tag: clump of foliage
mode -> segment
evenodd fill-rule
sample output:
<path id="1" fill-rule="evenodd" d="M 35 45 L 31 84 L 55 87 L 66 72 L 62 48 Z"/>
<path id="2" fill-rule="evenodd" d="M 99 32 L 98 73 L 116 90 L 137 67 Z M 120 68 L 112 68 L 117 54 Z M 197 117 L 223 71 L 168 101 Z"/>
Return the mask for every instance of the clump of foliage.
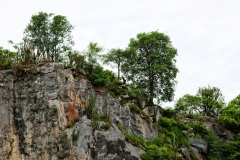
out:
<path id="1" fill-rule="evenodd" d="M 236 133 L 239 133 L 240 127 L 240 95 L 237 96 L 237 97 L 232 100 L 228 103 L 227 107 L 223 108 L 223 109 L 220 114 L 219 119 L 219 123 L 223 125 L 228 129 Z"/>
<path id="2" fill-rule="evenodd" d="M 164 117 L 171 118 L 176 115 L 178 111 L 174 109 L 169 108 L 165 108 L 167 109 L 164 109 L 163 114 Z"/>
<path id="3" fill-rule="evenodd" d="M 233 141 L 228 141 L 224 143 L 223 144 L 222 148 L 224 157 L 228 157 L 225 159 L 229 160 L 233 160 L 240 159 L 240 150 L 239 152 L 240 145 L 240 133 L 238 133 L 235 137 Z"/>
<path id="4" fill-rule="evenodd" d="M 143 138 L 133 134 L 131 134 L 125 131 L 124 130 L 122 126 L 119 125 L 117 126 L 121 132 L 123 132 L 124 135 L 127 142 L 131 143 L 131 144 L 140 148 L 147 148 L 147 146 L 146 142 Z"/>
<path id="5" fill-rule="evenodd" d="M 140 156 L 141 159 L 144 160 L 156 160 L 158 159 L 161 160 L 159 159 L 164 160 L 168 160 L 173 159 L 174 155 L 174 154 L 171 150 L 170 151 L 168 147 L 164 146 L 165 147 L 157 147 L 154 149 L 147 150 L 147 152 L 141 155 Z"/>
<path id="6" fill-rule="evenodd" d="M 142 103 L 144 101 L 146 102 L 147 101 L 147 97 L 146 90 L 145 90 L 141 88 L 134 88 L 133 86 L 129 86 L 132 87 L 128 90 L 128 94 L 132 99 L 136 99 L 137 103 L 137 105 L 141 108 L 143 108 L 144 107 Z"/>
<path id="7" fill-rule="evenodd" d="M 151 122 L 151 121 L 148 115 L 136 105 L 135 104 L 131 104 L 129 107 L 131 111 L 133 111 L 143 116 L 143 119 L 147 121 L 147 122 Z"/>
<path id="8" fill-rule="evenodd" d="M 112 122 L 111 123 L 110 116 L 110 110 L 111 109 L 107 110 L 107 107 L 102 114 L 98 114 L 94 109 L 96 101 L 96 95 L 94 96 L 95 95 L 90 95 L 90 97 L 86 106 L 86 114 L 88 118 L 92 120 L 93 124 L 93 128 L 97 130 L 103 130 L 101 129 L 105 130 L 109 129 Z M 106 123 L 104 124 L 100 127 L 100 121 L 104 121 Z"/>
<path id="9" fill-rule="evenodd" d="M 203 136 L 208 134 L 208 131 L 203 123 L 198 121 L 192 121 L 194 122 L 190 122 L 188 125 L 189 127 L 193 128 L 194 134 L 194 136 L 199 138 L 203 138 Z"/>
<path id="10" fill-rule="evenodd" d="M 104 65 L 105 64 L 115 64 L 117 66 L 118 70 L 118 81 L 120 81 L 120 73 L 121 65 L 124 59 L 123 52 L 123 50 L 122 50 L 118 48 L 119 49 L 112 49 L 106 54 L 102 55 Z"/>
<path id="11" fill-rule="evenodd" d="M 49 14 L 44 12 L 40 12 L 37 14 L 32 16 L 31 19 L 24 32 L 24 39 L 31 44 L 32 44 L 32 46 L 31 50 L 33 51 L 32 56 L 34 63 L 41 60 L 42 59 L 50 59 L 51 61 L 58 62 L 61 60 L 61 53 L 65 52 L 68 48 L 74 44 L 71 34 L 73 27 L 67 19 L 67 17 L 60 15 L 55 15 L 52 13 Z M 35 49 L 37 53 L 34 53 Z"/>
<path id="12" fill-rule="evenodd" d="M 223 140 L 216 135 L 215 135 L 213 131 L 210 130 L 209 129 L 207 134 L 203 136 L 203 139 L 207 142 L 208 142 L 209 151 L 208 158 L 211 160 L 217 160 L 222 159 L 223 149 L 223 142 L 224 144 Z"/>
<path id="13" fill-rule="evenodd" d="M 183 159 L 182 155 L 177 152 L 178 147 L 185 147 L 189 148 L 189 143 L 187 139 L 183 134 L 182 131 L 190 128 L 186 125 L 172 118 L 164 117 L 163 117 L 158 121 L 158 125 L 160 133 L 159 133 L 158 137 L 150 141 L 145 141 L 140 138 L 141 137 L 133 136 L 133 137 L 126 133 L 121 126 L 117 127 L 124 133 L 125 137 L 128 137 L 128 139 L 133 139 L 129 142 L 131 142 L 135 145 L 146 148 L 146 153 L 140 155 L 141 159 L 145 160 L 166 159 L 164 160 L 175 159 Z M 194 158 L 193 154 L 192 157 Z"/>
<path id="14" fill-rule="evenodd" d="M 99 66 L 96 66 L 93 71 L 92 74 L 89 75 L 89 80 L 91 81 L 92 85 L 96 86 L 97 87 L 105 87 L 110 80 L 110 79 L 113 75 L 113 73 L 112 72 L 108 70 L 104 70 L 103 67 Z"/>
<path id="15" fill-rule="evenodd" d="M 110 118 L 110 111 L 105 111 L 101 114 L 97 114 L 94 110 L 93 115 L 91 119 L 93 123 L 93 128 L 96 130 L 105 130 L 109 129 L 112 123 L 112 122 Z M 100 121 L 104 121 L 104 124 L 100 126 Z"/>
<path id="16" fill-rule="evenodd" d="M 3 69 L 8 69 L 12 68 L 12 65 L 16 59 L 17 54 L 15 52 L 11 52 L 10 50 L 5 49 L 2 47 L 0 47 L 0 70 Z"/>
<path id="17" fill-rule="evenodd" d="M 221 110 L 224 106 L 225 105 L 224 98 L 219 88 L 215 87 L 211 87 L 210 86 L 206 87 L 200 88 L 199 89 L 196 95 L 194 96 L 187 94 L 180 98 L 175 105 L 175 109 L 184 113 L 188 113 L 192 114 L 195 113 L 199 113 L 205 116 L 216 117 L 218 116 Z"/>
<path id="18" fill-rule="evenodd" d="M 96 100 L 96 96 L 91 94 L 89 98 L 88 103 L 85 104 L 86 110 L 86 114 L 89 119 L 91 119 L 93 115 L 93 110 L 95 106 Z"/>
<path id="19" fill-rule="evenodd" d="M 77 51 L 76 50 L 74 51 L 70 49 L 67 53 L 67 54 L 64 59 L 64 67 L 66 68 L 70 68 L 75 66 L 77 70 L 83 69 L 86 65 L 86 63 L 84 55 L 83 55 Z"/>
<path id="20" fill-rule="evenodd" d="M 178 121 L 171 118 L 163 117 L 159 119 L 158 124 L 158 125 L 162 127 L 162 133 L 166 134 L 171 137 L 172 140 L 174 138 L 177 142 L 178 140 L 178 142 L 180 146 L 184 146 L 189 147 L 189 145 L 188 141 L 185 136 L 182 132 L 184 130 L 188 129 L 189 127 L 182 123 Z"/>

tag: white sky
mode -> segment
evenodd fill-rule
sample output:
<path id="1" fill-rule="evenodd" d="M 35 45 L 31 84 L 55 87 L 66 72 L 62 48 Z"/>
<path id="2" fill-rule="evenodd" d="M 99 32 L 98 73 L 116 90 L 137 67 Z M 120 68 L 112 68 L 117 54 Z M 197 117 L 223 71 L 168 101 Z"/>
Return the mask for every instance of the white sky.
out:
<path id="1" fill-rule="evenodd" d="M 240 94 L 240 44 L 240 1 L 234 0 L 168 0 L 104 0 L 23 0 L 1 0 L 0 5 L 0 46 L 11 49 L 11 45 L 6 42 L 12 39 L 15 43 L 20 42 L 23 36 L 23 32 L 30 20 L 32 15 L 41 11 L 63 15 L 67 17 L 71 24 L 75 26 L 73 33 L 73 38 L 76 44 L 73 48 L 80 51 L 84 50 L 91 41 L 96 42 L 107 50 L 108 49 L 119 47 L 124 49 L 128 45 L 130 38 L 134 38 L 138 33 L 145 32 L 149 32 L 157 30 L 170 36 L 173 46 L 178 49 L 177 66 L 180 71 L 177 76 L 178 83 L 176 87 L 175 100 L 187 93 L 191 94 L 195 94 L 199 87 L 209 86 L 214 86 L 220 88 L 227 102 Z"/>

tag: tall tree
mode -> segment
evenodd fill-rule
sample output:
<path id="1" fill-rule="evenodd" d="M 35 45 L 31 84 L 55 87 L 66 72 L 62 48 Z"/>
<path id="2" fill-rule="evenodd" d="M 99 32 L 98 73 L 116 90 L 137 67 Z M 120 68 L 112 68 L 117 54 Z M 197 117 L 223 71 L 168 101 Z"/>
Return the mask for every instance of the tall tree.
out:
<path id="1" fill-rule="evenodd" d="M 118 70 L 118 80 L 120 80 L 120 73 L 121 65 L 124 59 L 123 52 L 123 50 L 118 48 L 119 49 L 112 49 L 106 54 L 102 55 L 103 60 L 103 64 L 115 64 L 117 66 Z"/>
<path id="2" fill-rule="evenodd" d="M 71 34 L 73 27 L 70 23 L 65 16 L 58 15 L 54 16 L 55 15 L 51 13 L 49 14 L 44 12 L 40 12 L 37 14 L 32 16 L 30 22 L 27 26 L 24 32 L 24 39 L 33 45 L 33 50 L 38 50 L 39 55 L 36 56 L 40 59 L 42 59 L 47 58 L 52 60 L 53 61 L 59 61 L 60 54 L 68 48 L 74 44 Z"/>
<path id="3" fill-rule="evenodd" d="M 60 56 L 59 53 L 63 53 L 65 51 L 70 47 L 68 46 L 72 46 L 74 43 L 72 39 L 71 32 L 73 28 L 73 27 L 70 23 L 65 16 L 60 15 L 54 16 L 52 21 L 50 24 L 51 41 L 51 57 L 53 61 L 54 56 L 56 61 L 59 61 Z"/>
<path id="4" fill-rule="evenodd" d="M 136 54 L 134 58 L 131 56 L 127 58 L 126 64 L 130 61 L 136 62 L 131 66 L 135 73 L 129 74 L 129 70 L 123 69 L 123 74 L 128 74 L 130 79 L 133 80 L 135 84 L 139 87 L 147 90 L 149 94 L 149 102 L 152 103 L 155 96 L 157 99 L 165 102 L 173 100 L 174 92 L 174 88 L 176 83 L 175 79 L 178 71 L 175 64 L 176 62 L 175 58 L 177 54 L 177 51 L 172 45 L 169 37 L 166 35 L 157 31 L 155 31 L 148 33 L 142 33 L 138 34 L 136 38 L 131 38 L 129 45 L 130 50 L 135 50 Z M 125 64 L 125 68 L 128 66 Z"/>

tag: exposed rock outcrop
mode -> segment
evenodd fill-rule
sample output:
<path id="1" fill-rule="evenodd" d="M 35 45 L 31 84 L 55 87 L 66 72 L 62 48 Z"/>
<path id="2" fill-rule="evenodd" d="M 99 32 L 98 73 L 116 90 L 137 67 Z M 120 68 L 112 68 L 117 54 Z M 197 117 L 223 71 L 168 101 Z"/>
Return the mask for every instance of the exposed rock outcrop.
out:
<path id="1" fill-rule="evenodd" d="M 129 132 L 145 138 L 150 139 L 158 135 L 153 130 L 151 125 L 144 120 L 141 116 L 133 112 L 127 107 L 123 107 L 106 91 L 100 92 L 96 92 L 88 80 L 82 78 L 75 78 L 72 73 L 72 70 L 65 70 L 62 64 L 54 63 L 50 63 L 45 65 L 37 67 L 33 72 L 23 72 L 22 76 L 14 76 L 12 70 L 8 70 L 0 71 L 0 148 L 3 148 L 0 152 L 0 159 L 24 160 L 37 159 L 45 160 L 50 159 L 54 160 L 61 159 L 77 160 L 86 159 L 139 159 L 140 154 L 145 152 L 143 150 L 135 147 L 125 141 L 123 135 L 115 125 L 123 125 L 123 129 Z M 104 131 L 93 130 L 92 121 L 85 116 L 86 109 L 90 96 L 96 96 L 96 101 L 95 108 L 98 114 L 110 110 L 110 118 L 113 122 L 108 130 Z M 74 124 L 71 128 L 67 128 L 70 124 Z"/>
<path id="2" fill-rule="evenodd" d="M 192 149 L 193 153 L 199 156 L 200 157 L 202 158 L 200 159 L 207 160 L 207 158 L 206 157 L 208 153 L 208 146 L 207 142 L 204 141 L 204 140 L 197 138 L 190 137 L 192 138 L 188 138 L 188 140 L 191 146 L 189 147 Z"/>
<path id="3" fill-rule="evenodd" d="M 217 119 L 215 118 L 208 117 L 204 117 L 203 119 L 204 125 L 205 123 L 206 128 L 213 130 L 215 134 L 219 137 L 224 139 L 225 140 L 233 140 L 235 135 L 234 133 L 228 130 L 223 127 L 218 125 L 217 123 Z"/>

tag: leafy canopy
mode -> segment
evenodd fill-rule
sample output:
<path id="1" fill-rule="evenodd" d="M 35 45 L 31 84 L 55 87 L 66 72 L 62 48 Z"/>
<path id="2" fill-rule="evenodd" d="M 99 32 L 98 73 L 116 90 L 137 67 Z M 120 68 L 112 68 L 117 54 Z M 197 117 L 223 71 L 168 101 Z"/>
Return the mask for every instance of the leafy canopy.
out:
<path id="1" fill-rule="evenodd" d="M 14 62 L 16 58 L 16 54 L 15 52 L 11 52 L 10 50 L 5 49 L 2 47 L 0 47 L 0 69 L 8 69 L 12 67 L 13 60 Z"/>
<path id="2" fill-rule="evenodd" d="M 176 109 L 186 113 L 186 112 L 191 113 L 199 113 L 203 115 L 214 117 L 217 117 L 224 106 L 225 105 L 223 96 L 220 89 L 216 87 L 212 87 L 208 86 L 208 87 L 199 88 L 199 89 L 196 95 L 195 96 L 187 94 L 182 97 L 176 102 L 175 107 Z"/>
<path id="3" fill-rule="evenodd" d="M 236 132 L 234 133 L 239 132 L 240 128 L 240 95 L 237 96 L 237 97 L 232 100 L 228 103 L 227 107 L 223 108 L 223 109 L 220 114 L 219 118 L 219 122 L 224 125 L 224 126 L 230 130 Z"/>
<path id="4" fill-rule="evenodd" d="M 103 51 L 103 48 L 96 43 L 92 42 L 90 42 L 88 46 L 88 47 L 87 51 L 84 52 L 84 56 L 87 63 L 87 71 L 90 75 L 92 73 L 95 67 L 96 66 L 100 65 L 98 63 L 99 53 Z"/>
<path id="5" fill-rule="evenodd" d="M 142 88 L 147 90 L 149 95 L 149 102 L 153 104 L 153 100 L 156 96 L 160 101 L 172 101 L 174 94 L 174 88 L 176 83 L 175 79 L 178 71 L 175 64 L 176 62 L 175 58 L 177 54 L 177 51 L 172 45 L 169 37 L 166 35 L 157 31 L 155 31 L 148 33 L 141 33 L 137 35 L 137 37 L 130 40 L 128 52 L 125 53 L 130 55 L 125 55 L 125 63 L 122 68 L 123 72 L 137 87 Z"/>
<path id="6" fill-rule="evenodd" d="M 103 63 L 104 64 L 113 64 L 117 65 L 118 71 L 118 80 L 120 80 L 120 73 L 121 65 L 124 59 L 123 52 L 123 50 L 122 50 L 118 48 L 119 49 L 112 49 L 106 54 L 102 55 Z"/>
<path id="7" fill-rule="evenodd" d="M 44 12 L 40 12 L 37 14 L 32 16 L 30 22 L 27 26 L 24 32 L 24 40 L 32 44 L 33 50 L 38 50 L 36 57 L 40 59 L 45 58 L 51 59 L 51 61 L 59 61 L 62 59 L 61 58 L 60 54 L 64 52 L 71 46 L 74 44 L 71 34 L 73 27 L 70 23 L 65 16 L 59 15 L 54 16 L 53 12 L 49 14 Z"/>

